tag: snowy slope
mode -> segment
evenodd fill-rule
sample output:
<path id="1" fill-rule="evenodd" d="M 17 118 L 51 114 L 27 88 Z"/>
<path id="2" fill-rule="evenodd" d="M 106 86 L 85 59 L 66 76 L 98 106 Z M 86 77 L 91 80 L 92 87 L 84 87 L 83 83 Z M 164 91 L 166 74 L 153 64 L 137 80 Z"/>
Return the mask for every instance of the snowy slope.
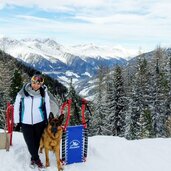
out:
<path id="1" fill-rule="evenodd" d="M 113 46 L 115 47 L 109 46 L 98 46 L 94 44 L 90 43 L 91 44 L 87 44 L 81 45 L 71 46 L 67 48 L 66 49 L 67 52 L 78 56 L 82 56 L 84 58 L 89 57 L 93 57 L 95 58 L 100 56 L 107 59 L 110 58 L 116 58 L 118 59 L 122 57 L 123 58 L 127 60 L 132 57 L 136 56 L 137 54 L 137 50 L 129 49 L 127 49 L 121 46 Z"/>
<path id="2" fill-rule="evenodd" d="M 3 49 L 10 54 L 18 59 L 19 55 L 18 54 L 22 52 L 21 56 L 28 53 L 38 54 L 43 56 L 49 60 L 51 56 L 66 63 L 67 63 L 68 59 L 66 58 L 70 57 L 64 54 L 71 54 L 75 56 L 79 56 L 84 59 L 89 58 L 89 57 L 96 58 L 100 57 L 108 59 L 109 58 L 114 58 L 118 59 L 123 58 L 127 60 L 137 55 L 138 51 L 137 50 L 129 49 L 125 48 L 121 46 L 98 46 L 94 44 L 90 43 L 91 44 L 84 44 L 72 46 L 65 46 L 60 44 L 53 40 L 48 38 L 46 39 L 31 39 L 31 38 L 19 40 L 13 39 L 6 37 L 0 37 L 0 49 Z"/>
<path id="3" fill-rule="evenodd" d="M 123 138 L 116 137 L 102 136 L 89 137 L 88 156 L 86 163 L 80 163 L 68 165 L 64 167 L 64 171 L 170 171 L 171 167 L 171 139 L 149 139 L 129 141 Z M 0 171 L 34 171 L 28 167 L 30 158 L 28 152 L 21 133 L 14 133 L 13 138 L 13 145 L 8 153 L 4 150 L 0 150 Z M 46 171 L 57 171 L 55 159 L 55 155 L 52 153 L 50 153 L 50 157 L 51 165 Z M 44 153 L 40 155 L 40 157 L 43 163 L 45 160 Z"/>
<path id="4" fill-rule="evenodd" d="M 7 54 L 8 53 L 14 57 L 23 60 L 24 62 L 28 62 L 28 59 L 31 57 L 42 56 L 43 58 L 48 60 L 52 62 L 57 62 L 55 61 L 59 60 L 65 63 L 67 62 L 67 59 L 63 57 L 64 53 L 60 48 L 62 48 L 62 45 L 60 45 L 54 41 L 49 39 L 31 39 L 15 40 L 8 38 L 1 38 L 0 41 L 0 49 L 4 50 Z"/>

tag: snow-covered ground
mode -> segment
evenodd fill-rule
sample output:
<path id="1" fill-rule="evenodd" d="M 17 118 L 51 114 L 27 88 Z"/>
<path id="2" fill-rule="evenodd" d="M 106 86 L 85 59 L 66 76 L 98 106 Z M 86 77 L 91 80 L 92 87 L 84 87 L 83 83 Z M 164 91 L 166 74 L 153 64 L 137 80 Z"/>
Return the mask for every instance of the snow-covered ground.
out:
<path id="1" fill-rule="evenodd" d="M 165 139 L 160 138 L 156 139 L 150 139 L 138 140 L 130 141 L 123 138 L 108 136 L 95 136 L 89 138 L 88 155 L 87 161 L 84 163 L 77 163 L 65 166 L 64 169 L 66 171 L 171 171 L 171 138 Z M 0 150 L 0 171 L 33 171 L 29 166 L 30 157 L 23 139 L 22 133 L 18 133 L 14 132 L 13 137 L 13 144 L 11 147 L 9 153 L 4 150 Z M 56 164 L 55 155 L 52 153 L 50 153 L 50 157 L 51 165 L 46 171 L 57 171 Z M 40 157 L 43 163 L 45 162 L 44 154 L 40 154 Z"/>

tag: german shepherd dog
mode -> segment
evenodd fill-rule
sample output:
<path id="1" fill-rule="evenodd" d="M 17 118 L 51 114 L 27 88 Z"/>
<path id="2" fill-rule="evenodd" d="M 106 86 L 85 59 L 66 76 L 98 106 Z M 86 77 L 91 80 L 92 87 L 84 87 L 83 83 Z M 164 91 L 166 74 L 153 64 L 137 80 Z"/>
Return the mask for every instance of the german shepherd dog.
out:
<path id="1" fill-rule="evenodd" d="M 61 126 L 64 119 L 64 115 L 63 114 L 58 117 L 59 118 L 54 117 L 53 113 L 51 112 L 49 116 L 48 124 L 46 128 L 45 129 L 40 142 L 40 153 L 42 153 L 43 148 L 45 149 L 46 165 L 46 167 L 50 166 L 49 157 L 49 151 L 53 151 L 54 152 L 56 156 L 57 164 L 58 171 L 64 170 L 63 169 L 63 168 L 60 161 L 60 141 L 62 137 L 62 126 Z"/>

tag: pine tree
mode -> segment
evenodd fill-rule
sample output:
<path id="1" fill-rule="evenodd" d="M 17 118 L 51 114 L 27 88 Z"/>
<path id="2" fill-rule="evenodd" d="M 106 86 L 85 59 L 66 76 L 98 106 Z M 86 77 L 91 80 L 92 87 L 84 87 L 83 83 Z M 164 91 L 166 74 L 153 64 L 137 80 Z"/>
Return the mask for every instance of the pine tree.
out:
<path id="1" fill-rule="evenodd" d="M 93 125 L 93 127 L 91 129 L 91 135 L 102 135 L 103 133 L 104 122 L 103 121 L 105 118 L 103 107 L 104 95 L 104 82 L 105 70 L 103 66 L 100 66 L 98 72 L 96 88 L 95 106 L 94 114 L 91 120 L 91 125 Z"/>
<path id="2" fill-rule="evenodd" d="M 12 66 L 13 64 L 11 60 L 10 59 L 7 63 L 5 60 L 5 55 L 4 57 L 5 53 L 3 52 L 0 53 L 1 57 L 0 55 L 1 60 L 0 65 L 0 89 L 1 99 L 0 106 L 1 104 L 0 109 L 0 127 L 4 128 L 5 122 L 5 111 L 7 106 L 7 102 L 9 102 L 11 100 L 9 96 L 9 92 L 11 81 L 11 77 L 13 76 L 11 76 L 13 72 L 14 71 L 9 69 L 12 69 L 7 66 L 11 65 Z"/>
<path id="3" fill-rule="evenodd" d="M 153 78 L 153 85 L 154 103 L 154 110 L 152 111 L 153 117 L 153 127 L 155 132 L 155 136 L 158 137 L 165 137 L 166 135 L 166 129 L 165 125 L 166 117 L 166 100 L 168 92 L 168 84 L 164 70 L 162 60 L 163 62 L 163 50 L 159 47 L 157 47 L 154 57 L 155 65 L 155 70 Z"/>
<path id="4" fill-rule="evenodd" d="M 154 134 L 152 127 L 152 118 L 150 102 L 152 98 L 151 92 L 150 89 L 150 78 L 149 67 L 147 63 L 147 61 L 144 57 L 144 55 L 141 55 L 141 60 L 139 62 L 139 69 L 138 76 L 140 80 L 140 90 L 142 94 L 142 100 L 141 98 L 142 105 L 142 109 L 140 115 L 139 121 L 140 125 L 140 138 L 154 137 L 153 136 L 153 132 Z"/>
<path id="5" fill-rule="evenodd" d="M 168 84 L 168 90 L 169 88 L 166 100 L 166 123 L 165 121 L 166 133 L 167 137 L 171 137 L 171 104 L 170 106 L 171 102 L 171 53 L 169 53 L 168 56 L 168 61 L 166 65 L 166 72 L 167 76 L 168 80 L 167 78 Z"/>
<path id="6" fill-rule="evenodd" d="M 125 123 L 126 123 L 125 127 L 125 131 L 124 136 L 128 139 L 133 139 L 133 137 L 135 137 L 133 133 L 133 129 L 132 125 L 133 127 L 132 112 L 132 106 L 133 108 L 132 104 L 133 102 L 132 98 L 133 92 L 133 88 L 132 88 L 134 84 L 133 83 L 134 74 L 130 72 L 130 63 L 128 63 L 128 65 L 125 75 L 124 79 L 125 81 L 125 90 L 127 101 L 127 106 L 125 116 Z"/>
<path id="7" fill-rule="evenodd" d="M 154 131 L 152 125 L 152 115 L 150 110 L 148 106 L 147 108 L 144 109 L 143 114 L 143 121 L 141 134 L 141 138 L 150 138 L 154 137 Z"/>
<path id="8" fill-rule="evenodd" d="M 140 123 L 139 123 L 141 112 L 141 93 L 139 88 L 141 88 L 137 85 L 139 85 L 136 79 L 135 78 L 132 86 L 132 93 L 131 93 L 129 98 L 130 98 L 128 111 L 127 113 L 126 120 L 130 125 L 127 124 L 126 127 L 127 127 L 127 131 L 129 131 L 129 133 L 127 133 L 127 138 L 130 139 L 136 139 L 140 137 L 139 132 L 140 134 Z"/>
<path id="9" fill-rule="evenodd" d="M 129 95 L 129 107 L 126 118 L 126 124 L 127 122 L 126 129 L 126 137 L 129 139 L 134 139 L 148 137 L 151 135 L 151 130 L 147 130 L 150 128 L 151 128 L 149 124 L 151 124 L 150 120 L 148 120 L 150 117 L 151 113 L 149 113 L 149 108 L 150 108 L 148 104 L 149 104 L 150 95 L 149 84 L 149 77 L 148 73 L 147 62 L 143 55 L 141 53 L 137 61 L 137 70 L 135 75 L 134 80 L 132 84 L 132 91 Z"/>
<path id="10" fill-rule="evenodd" d="M 12 100 L 12 103 L 14 103 L 16 96 L 19 91 L 22 87 L 23 83 L 21 73 L 20 74 L 19 70 L 15 70 L 14 73 L 14 75 L 13 75 L 11 83 L 10 90 L 9 94 Z"/>
<path id="11" fill-rule="evenodd" d="M 77 94 L 75 90 L 72 82 L 72 77 L 70 83 L 70 84 L 67 97 L 68 99 L 72 99 L 71 110 L 70 126 L 71 125 L 77 125 L 81 123 L 81 99 Z"/>
<path id="12" fill-rule="evenodd" d="M 108 121 L 111 122 L 113 126 L 112 130 L 113 134 L 113 135 L 120 136 L 124 136 L 125 128 L 125 116 L 127 104 L 126 103 L 126 96 L 124 88 L 124 82 L 122 74 L 122 70 L 120 66 L 116 66 L 115 68 L 114 75 L 114 82 L 113 93 L 113 97 L 114 97 L 111 102 L 112 105 L 111 106 L 113 109 L 110 115 L 109 116 L 110 120 Z"/>
<path id="13" fill-rule="evenodd" d="M 104 127 L 102 127 L 102 134 L 105 135 L 113 135 L 114 123 L 113 125 L 114 121 L 114 117 L 112 117 L 112 113 L 114 113 L 114 108 L 115 104 L 113 103 L 115 103 L 114 98 L 114 81 L 112 77 L 112 70 L 111 72 L 109 68 L 106 68 L 104 84 L 104 92 L 102 110 L 104 111 L 102 111 L 104 115 L 103 122 Z"/>
<path id="14" fill-rule="evenodd" d="M 167 137 L 171 137 L 171 118 L 170 114 L 167 118 L 165 125 L 166 127 L 166 135 Z"/>

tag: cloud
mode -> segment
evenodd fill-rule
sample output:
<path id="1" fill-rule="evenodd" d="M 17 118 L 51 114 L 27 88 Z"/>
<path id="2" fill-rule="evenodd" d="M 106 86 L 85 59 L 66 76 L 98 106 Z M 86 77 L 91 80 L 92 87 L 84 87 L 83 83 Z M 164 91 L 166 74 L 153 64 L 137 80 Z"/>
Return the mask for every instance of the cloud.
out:
<path id="1" fill-rule="evenodd" d="M 3 2 L 4 1 L 0 2 L 0 10 L 4 8 L 5 7 L 5 3 Z"/>
<path id="2" fill-rule="evenodd" d="M 27 12 L 11 14 L 8 18 L 5 14 L 5 17 L 0 19 L 1 21 L 0 33 L 4 33 L 22 36 L 29 36 L 35 35 L 39 36 L 43 35 L 57 37 L 69 42 L 69 41 L 74 43 L 74 41 L 81 42 L 87 41 L 92 42 L 116 43 L 120 42 L 123 43 L 127 42 L 135 46 L 147 46 L 156 44 L 159 42 L 169 43 L 171 39 L 171 9 L 170 11 L 171 2 L 168 0 L 162 2 L 158 0 L 128 0 L 126 1 L 120 0 L 52 0 L 2 0 L 0 3 L 0 9 L 2 10 L 10 6 L 11 7 L 17 8 L 18 6 L 28 8 Z"/>
<path id="3" fill-rule="evenodd" d="M 120 0 L 70 0 L 1 0 L 0 3 L 0 7 L 1 9 L 5 7 L 6 6 L 16 6 L 32 8 L 38 8 L 42 10 L 48 11 L 59 12 L 70 12 L 77 18 L 85 19 L 87 21 L 88 17 L 92 17 L 96 18 L 97 16 L 97 21 L 99 21 L 98 16 L 99 18 L 108 17 L 105 19 L 118 15 L 131 15 L 129 14 L 136 15 L 141 15 L 143 16 L 148 15 L 163 16 L 168 17 L 171 13 L 169 9 L 170 5 L 171 7 L 171 2 L 168 0 L 166 0 L 161 3 L 161 1 L 157 0 L 128 0 L 126 1 Z"/>
<path id="4" fill-rule="evenodd" d="M 36 21 L 37 23 L 37 21 L 42 22 L 49 22 L 50 20 L 46 18 L 38 17 L 26 15 L 17 15 L 16 18 L 18 18 L 31 21 L 34 22 Z"/>
<path id="5" fill-rule="evenodd" d="M 13 5 L 18 6 L 31 7 L 36 6 L 40 8 L 40 9 L 53 10 L 57 10 L 55 11 L 62 10 L 63 8 L 64 12 L 66 10 L 70 10 L 72 8 L 96 8 L 100 6 L 102 7 L 105 4 L 110 0 L 88 0 L 84 1 L 76 0 L 47 0 L 23 0 L 7 0 L 3 2 L 7 5 Z M 1 1 L 0 3 L 2 3 Z"/>
<path id="6" fill-rule="evenodd" d="M 76 16 L 75 19 L 80 19 L 91 23 L 98 24 L 118 24 L 120 23 L 127 24 L 136 23 L 134 22 L 143 20 L 143 17 L 141 15 L 129 14 L 114 14 L 116 15 L 105 16 L 99 17 L 83 16 Z"/>

